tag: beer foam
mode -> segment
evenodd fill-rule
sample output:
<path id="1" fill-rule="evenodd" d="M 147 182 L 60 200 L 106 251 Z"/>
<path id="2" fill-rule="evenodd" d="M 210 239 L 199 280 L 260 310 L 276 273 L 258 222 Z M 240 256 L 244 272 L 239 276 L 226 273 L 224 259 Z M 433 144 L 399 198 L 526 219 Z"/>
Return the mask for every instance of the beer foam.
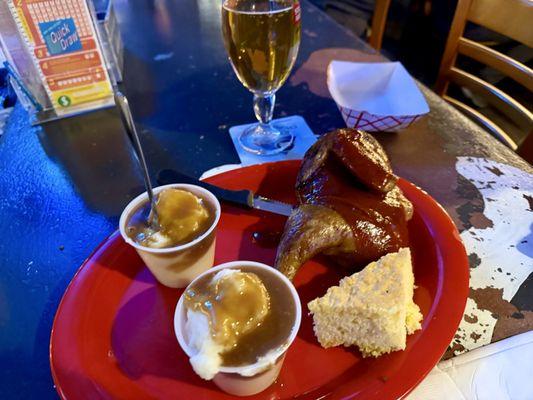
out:
<path id="1" fill-rule="evenodd" d="M 254 10 L 249 11 L 239 10 L 233 8 L 227 7 L 226 2 L 223 4 L 223 8 L 227 11 L 231 13 L 241 14 L 252 15 L 264 15 L 281 13 L 292 10 L 292 5 L 289 6 L 281 9 L 270 10 L 266 11 L 252 11 Z"/>

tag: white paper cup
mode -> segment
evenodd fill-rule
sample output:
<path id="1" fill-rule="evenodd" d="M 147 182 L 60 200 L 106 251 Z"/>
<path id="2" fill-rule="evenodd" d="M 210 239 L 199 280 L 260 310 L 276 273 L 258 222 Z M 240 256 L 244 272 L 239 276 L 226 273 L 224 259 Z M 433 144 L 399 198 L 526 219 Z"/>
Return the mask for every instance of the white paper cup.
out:
<path id="1" fill-rule="evenodd" d="M 200 278 L 208 273 L 215 273 L 223 269 L 240 269 L 245 272 L 248 266 L 265 270 L 279 278 L 280 282 L 288 287 L 292 295 L 295 306 L 295 316 L 293 326 L 285 345 L 276 350 L 272 355 L 273 363 L 264 361 L 240 367 L 221 367 L 220 372 L 215 375 L 213 382 L 221 389 L 230 394 L 238 396 L 248 396 L 261 392 L 270 386 L 278 377 L 287 351 L 297 335 L 301 321 L 301 306 L 298 294 L 292 283 L 282 274 L 277 270 L 265 264 L 249 261 L 234 261 L 217 266 L 199 276 L 195 280 Z M 174 329 L 178 342 L 189 358 L 195 354 L 195 350 L 189 347 L 185 326 L 187 316 L 183 293 L 177 304 L 174 317 Z"/>
<path id="2" fill-rule="evenodd" d="M 212 224 L 207 231 L 197 238 L 190 242 L 182 245 L 166 248 L 152 248 L 140 245 L 126 234 L 127 223 L 135 212 L 149 200 L 146 192 L 133 199 L 124 210 L 120 218 L 119 226 L 121 235 L 126 242 L 134 248 L 157 280 L 163 285 L 174 288 L 181 288 L 185 287 L 200 274 L 213 266 L 216 237 L 216 227 L 219 221 L 221 212 L 220 204 L 216 197 L 209 191 L 196 185 L 182 184 L 172 184 L 154 188 L 154 196 L 165 189 L 172 188 L 186 190 L 208 202 L 216 214 Z"/>

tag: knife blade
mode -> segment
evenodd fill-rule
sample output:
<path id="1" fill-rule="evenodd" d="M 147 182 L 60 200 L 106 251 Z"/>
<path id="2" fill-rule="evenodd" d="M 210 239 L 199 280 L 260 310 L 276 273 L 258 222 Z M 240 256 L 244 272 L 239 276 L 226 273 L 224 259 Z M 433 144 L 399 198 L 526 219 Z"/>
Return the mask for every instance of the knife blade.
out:
<path id="1" fill-rule="evenodd" d="M 277 214 L 287 216 L 291 214 L 292 210 L 292 206 L 286 203 L 256 195 L 252 190 L 232 190 L 224 189 L 171 169 L 164 169 L 158 173 L 157 182 L 161 185 L 176 183 L 183 183 L 196 185 L 204 188 L 210 191 L 220 200 L 249 209 L 252 208 Z"/>

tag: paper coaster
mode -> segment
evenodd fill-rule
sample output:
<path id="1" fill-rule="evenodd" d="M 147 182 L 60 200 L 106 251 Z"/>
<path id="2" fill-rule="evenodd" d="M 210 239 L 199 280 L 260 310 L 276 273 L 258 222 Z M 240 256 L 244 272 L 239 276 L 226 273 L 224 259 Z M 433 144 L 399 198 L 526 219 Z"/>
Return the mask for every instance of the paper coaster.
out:
<path id="1" fill-rule="evenodd" d="M 295 137 L 293 146 L 286 151 L 270 156 L 263 156 L 250 153 L 243 149 L 238 140 L 238 138 L 245 129 L 254 124 L 249 124 L 230 127 L 229 132 L 240 159 L 243 166 L 277 161 L 296 159 L 301 159 L 307 150 L 317 139 L 305 121 L 303 117 L 296 115 L 273 120 L 272 124 L 282 132 L 287 131 L 292 132 Z"/>

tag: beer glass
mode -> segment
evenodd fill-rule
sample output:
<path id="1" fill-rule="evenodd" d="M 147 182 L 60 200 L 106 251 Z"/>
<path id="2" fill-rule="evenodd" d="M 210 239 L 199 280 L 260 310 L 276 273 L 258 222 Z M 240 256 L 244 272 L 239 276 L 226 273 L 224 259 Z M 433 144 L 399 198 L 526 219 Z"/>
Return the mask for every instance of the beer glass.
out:
<path id="1" fill-rule="evenodd" d="M 253 93 L 253 107 L 258 123 L 246 129 L 239 137 L 239 141 L 244 149 L 255 154 L 268 155 L 279 153 L 292 145 L 294 137 L 290 132 L 281 133 L 271 122 L 275 101 L 275 93 L 281 87 L 288 77 L 296 59 L 300 40 L 300 7 L 297 0 L 224 0 L 222 8 L 222 29 L 225 46 L 232 66 L 240 82 Z"/>

